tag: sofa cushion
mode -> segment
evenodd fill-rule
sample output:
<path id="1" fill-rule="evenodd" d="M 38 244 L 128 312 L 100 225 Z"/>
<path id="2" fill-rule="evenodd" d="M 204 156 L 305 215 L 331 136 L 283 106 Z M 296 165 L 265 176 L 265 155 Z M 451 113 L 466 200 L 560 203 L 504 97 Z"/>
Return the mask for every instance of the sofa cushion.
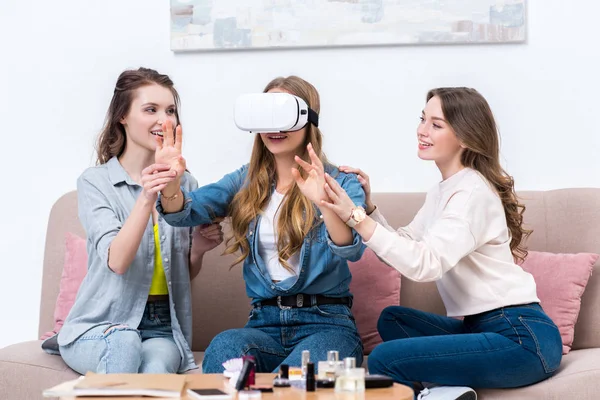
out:
<path id="1" fill-rule="evenodd" d="M 42 399 L 42 390 L 52 387 L 62 382 L 77 378 L 79 374 L 69 368 L 63 361 L 61 357 L 47 354 L 41 350 L 41 341 L 23 342 L 0 349 L 0 399 Z"/>
<path id="2" fill-rule="evenodd" d="M 54 311 L 54 326 L 53 330 L 43 334 L 40 339 L 46 339 L 58 333 L 73 305 L 79 288 L 87 272 L 87 259 L 86 240 L 72 233 L 68 232 L 65 235 L 65 257 L 63 269 L 60 282 L 60 287 Z"/>
<path id="3" fill-rule="evenodd" d="M 51 369 L 57 371 L 71 371 L 75 374 L 64 362 L 60 356 L 46 354 L 41 348 L 41 341 L 36 340 L 18 343 L 1 349 L 2 355 L 2 362 L 15 364 L 29 365 L 47 369 Z"/>
<path id="4" fill-rule="evenodd" d="M 383 342 L 377 330 L 378 318 L 385 307 L 399 304 L 400 294 L 401 276 L 397 271 L 379 260 L 372 250 L 366 249 L 360 261 L 348 263 L 353 277 L 349 288 L 354 296 L 354 300 L 352 309 L 363 344 L 365 354 L 369 354 L 377 344 Z"/>
<path id="5" fill-rule="evenodd" d="M 522 264 L 522 268 L 533 275 L 537 286 L 537 293 L 544 310 L 559 328 L 563 343 L 563 354 L 567 354 L 571 349 L 574 338 L 575 325 L 577 321 L 581 305 L 581 299 L 594 266 L 600 255 L 587 253 L 571 254 L 558 254 L 530 251 L 526 259 Z"/>

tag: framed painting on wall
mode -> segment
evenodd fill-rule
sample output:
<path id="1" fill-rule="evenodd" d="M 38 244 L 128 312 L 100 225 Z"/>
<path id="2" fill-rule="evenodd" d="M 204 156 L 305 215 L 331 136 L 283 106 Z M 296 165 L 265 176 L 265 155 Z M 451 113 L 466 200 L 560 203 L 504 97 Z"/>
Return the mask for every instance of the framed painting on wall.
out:
<path id="1" fill-rule="evenodd" d="M 334 46 L 473 43 L 512 43 L 526 41 L 526 0 L 170 0 L 171 47 L 174 51 L 283 48 Z"/>

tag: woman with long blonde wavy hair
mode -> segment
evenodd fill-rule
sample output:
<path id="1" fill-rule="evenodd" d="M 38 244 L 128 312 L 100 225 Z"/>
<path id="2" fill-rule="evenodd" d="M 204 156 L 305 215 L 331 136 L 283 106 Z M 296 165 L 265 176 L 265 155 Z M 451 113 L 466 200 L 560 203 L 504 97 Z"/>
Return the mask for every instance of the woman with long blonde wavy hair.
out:
<path id="1" fill-rule="evenodd" d="M 408 278 L 418 282 L 435 281 L 447 311 L 447 317 L 399 306 L 387 307 L 380 316 L 378 330 L 384 342 L 371 353 L 368 360 L 369 372 L 387 375 L 402 383 L 429 382 L 439 385 L 425 390 L 418 398 L 475 400 L 474 388 L 505 388 L 529 385 L 551 377 L 561 364 L 562 346 L 559 330 L 540 306 L 533 277 L 517 263 L 527 255 L 523 240 L 531 233 L 522 227 L 524 207 L 515 194 L 513 180 L 500 165 L 498 133 L 493 115 L 485 98 L 473 88 L 440 88 L 429 91 L 417 130 L 418 155 L 421 159 L 435 161 L 443 179 L 427 193 L 425 203 L 409 225 L 397 230 L 390 227 L 370 199 L 369 177 L 363 172 L 351 167 L 339 167 L 343 171 L 357 173 L 367 193 L 367 217 L 355 227 L 367 245 L 385 262 Z M 327 178 L 326 189 L 331 200 L 322 204 L 344 220 L 353 207 L 352 201 L 335 181 Z"/>
<path id="2" fill-rule="evenodd" d="M 207 223 L 226 216 L 231 217 L 232 236 L 228 239 L 226 253 L 240 253 L 236 263 L 242 263 L 247 294 L 251 298 L 252 308 L 246 327 L 221 332 L 211 342 L 205 353 L 202 367 L 205 373 L 222 372 L 224 361 L 246 355 L 255 356 L 258 372 L 275 372 L 280 364 L 300 365 L 302 350 L 310 350 L 312 360 L 325 360 L 329 350 L 338 350 L 340 357 L 355 357 L 359 366 L 362 361 L 363 350 L 351 310 L 352 298 L 349 288 L 351 277 L 347 262 L 358 260 L 365 249 L 360 237 L 332 211 L 321 206 L 321 201 L 328 199 L 324 189 L 325 177 L 330 176 L 344 188 L 358 208 L 364 205 L 365 195 L 356 175 L 343 173 L 327 161 L 322 149 L 322 134 L 314 120 L 296 131 L 256 134 L 249 164 L 213 183 L 191 192 L 182 191 L 176 179 L 162 190 L 159 207 L 167 222 L 175 226 L 193 226 Z M 288 93 L 301 98 L 318 115 L 321 107 L 318 92 L 311 84 L 296 76 L 273 79 L 264 89 L 265 93 Z M 165 142 L 157 152 L 156 161 L 173 165 L 176 170 L 183 171 L 185 163 L 181 155 L 181 130 L 177 129 L 173 143 L 173 132 L 167 131 Z"/>

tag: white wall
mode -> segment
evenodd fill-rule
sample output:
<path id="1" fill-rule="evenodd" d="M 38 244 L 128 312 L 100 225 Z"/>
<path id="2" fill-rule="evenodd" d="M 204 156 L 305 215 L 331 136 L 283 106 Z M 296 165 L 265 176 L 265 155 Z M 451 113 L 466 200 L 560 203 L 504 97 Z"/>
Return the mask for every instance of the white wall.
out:
<path id="1" fill-rule="evenodd" d="M 515 176 L 518 189 L 540 190 L 565 187 L 600 186 L 599 62 L 597 58 L 600 3 L 590 0 L 573 3 L 560 0 L 530 1 L 527 44 L 499 45 L 377 47 L 173 54 L 169 49 L 169 1 L 151 0 L 55 1 L 33 0 L 2 0 L 0 4 L 0 65 L 1 179 L 0 208 L 2 215 L 0 237 L 2 328 L 0 335 L 0 347 L 36 337 L 46 222 L 51 205 L 61 194 L 74 189 L 77 176 L 93 162 L 93 141 L 101 126 L 117 75 L 124 69 L 147 65 L 171 76 L 182 95 L 186 158 L 201 184 L 212 181 L 247 161 L 252 137 L 236 130 L 231 119 L 233 101 L 240 92 L 259 91 L 274 76 L 297 74 L 314 83 L 322 95 L 322 127 L 326 137 L 325 149 L 333 162 L 359 166 L 370 173 L 375 191 L 424 191 L 439 178 L 434 167 L 416 159 L 415 129 L 427 89 L 438 86 L 456 85 L 477 87 L 487 98 L 498 119 L 503 139 L 502 151 L 506 167 Z"/>

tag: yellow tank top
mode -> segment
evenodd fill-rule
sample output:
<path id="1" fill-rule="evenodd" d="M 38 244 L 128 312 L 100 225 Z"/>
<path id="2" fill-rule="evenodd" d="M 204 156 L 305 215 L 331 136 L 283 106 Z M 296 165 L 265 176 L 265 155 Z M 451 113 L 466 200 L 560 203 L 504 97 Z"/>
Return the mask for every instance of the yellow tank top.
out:
<path id="1" fill-rule="evenodd" d="M 160 249 L 160 245 L 158 225 L 156 223 L 154 226 L 154 240 L 155 244 L 154 267 L 153 276 L 150 288 L 149 295 L 168 295 L 168 288 L 164 271 Z"/>

